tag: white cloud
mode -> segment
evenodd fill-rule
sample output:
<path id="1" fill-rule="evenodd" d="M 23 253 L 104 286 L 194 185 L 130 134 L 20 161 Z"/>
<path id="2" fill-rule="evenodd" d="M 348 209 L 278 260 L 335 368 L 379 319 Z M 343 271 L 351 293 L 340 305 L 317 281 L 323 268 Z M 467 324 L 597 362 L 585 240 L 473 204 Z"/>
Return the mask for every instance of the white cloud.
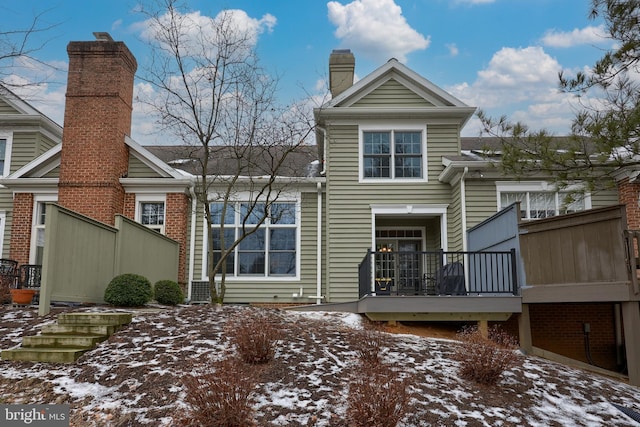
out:
<path id="1" fill-rule="evenodd" d="M 496 1 L 494 0 L 454 0 L 455 5 L 456 4 L 474 5 L 483 4 L 488 4 L 493 3 Z"/>
<path id="2" fill-rule="evenodd" d="M 569 32 L 565 32 L 552 30 L 546 32 L 541 41 L 544 45 L 552 47 L 568 48 L 576 45 L 589 44 L 601 44 L 606 41 L 609 41 L 604 25 L 597 26 L 590 26 L 580 29 L 575 29 Z"/>
<path id="3" fill-rule="evenodd" d="M 336 26 L 335 36 L 342 41 L 343 46 L 347 47 L 373 60 L 385 61 L 393 56 L 401 62 L 406 62 L 406 56 L 413 51 L 426 49 L 430 44 L 430 38 L 419 33 L 410 26 L 402 14 L 402 9 L 392 0 L 355 0 L 345 6 L 336 1 L 327 2 L 329 20 Z"/>
<path id="4" fill-rule="evenodd" d="M 494 54 L 487 67 L 478 72 L 476 80 L 472 83 L 464 82 L 446 89 L 467 104 L 476 106 L 494 116 L 508 115 L 511 121 L 521 121 L 533 129 L 544 128 L 560 134 L 568 134 L 574 113 L 575 101 L 572 95 L 560 92 L 558 88 L 558 73 L 563 67 L 540 47 L 504 48 Z M 472 119 L 465 129 L 464 134 L 469 135 L 477 134 L 479 130 L 477 119 Z"/>
<path id="5" fill-rule="evenodd" d="M 260 19 L 251 18 L 245 11 L 237 9 L 231 9 L 220 12 L 213 18 L 202 14 L 198 11 L 176 16 L 176 21 L 181 23 L 182 39 L 185 43 L 192 41 L 194 45 L 202 44 L 201 40 L 208 40 L 212 41 L 217 39 L 216 29 L 220 27 L 221 22 L 228 22 L 227 28 L 233 29 L 238 37 L 249 41 L 251 45 L 256 45 L 259 35 L 265 32 L 272 32 L 277 22 L 276 18 L 270 14 L 266 14 Z M 157 24 L 152 19 L 132 25 L 133 30 L 139 30 L 142 40 L 156 40 Z M 166 14 L 160 17 L 160 24 L 168 24 L 170 17 Z M 227 37 L 226 33 L 221 37 Z"/>
<path id="6" fill-rule="evenodd" d="M 453 57 L 457 56 L 459 54 L 459 50 L 456 44 L 454 43 L 450 44 L 447 44 L 445 45 L 449 51 L 450 56 Z"/>

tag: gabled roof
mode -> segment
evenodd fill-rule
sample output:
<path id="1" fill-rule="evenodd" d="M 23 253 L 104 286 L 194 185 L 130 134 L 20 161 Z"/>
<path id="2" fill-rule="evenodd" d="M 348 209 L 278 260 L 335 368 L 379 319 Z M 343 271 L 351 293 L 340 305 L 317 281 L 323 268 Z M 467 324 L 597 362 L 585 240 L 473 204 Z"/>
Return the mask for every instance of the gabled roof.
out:
<path id="1" fill-rule="evenodd" d="M 62 135 L 62 126 L 61 126 L 45 115 L 4 86 L 0 84 L 0 100 L 13 109 L 16 113 L 0 114 L 0 121 L 3 127 L 9 127 L 38 126 L 42 132 L 54 141 L 60 142 Z"/>
<path id="2" fill-rule="evenodd" d="M 470 107 L 455 97 L 393 58 L 386 63 L 319 108 L 315 110 L 316 119 L 321 125 L 324 119 L 335 118 L 347 118 L 358 117 L 363 118 L 379 116 L 391 119 L 434 117 L 432 118 L 449 118 L 458 121 L 462 127 L 475 111 L 475 107 Z M 368 96 L 393 81 L 396 87 L 402 87 L 406 94 L 410 92 L 418 99 L 423 99 L 423 103 L 395 103 L 391 100 L 383 105 L 372 105 L 363 101 Z"/>

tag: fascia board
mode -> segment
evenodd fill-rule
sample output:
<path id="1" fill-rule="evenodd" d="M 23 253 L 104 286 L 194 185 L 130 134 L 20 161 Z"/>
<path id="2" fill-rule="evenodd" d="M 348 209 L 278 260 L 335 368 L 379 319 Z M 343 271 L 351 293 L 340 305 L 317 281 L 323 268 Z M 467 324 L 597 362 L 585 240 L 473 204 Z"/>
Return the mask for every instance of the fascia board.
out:
<path id="1" fill-rule="evenodd" d="M 379 118 L 383 118 L 388 120 L 413 119 L 422 119 L 420 120 L 454 118 L 462 127 L 471 118 L 477 108 L 474 107 L 431 107 L 409 108 L 386 108 L 364 107 L 330 108 L 318 111 L 318 115 L 321 116 L 322 121 L 331 120 L 358 120 Z"/>
<path id="2" fill-rule="evenodd" d="M 59 143 L 61 141 L 63 131 L 62 127 L 47 117 L 42 115 L 12 114 L 8 114 L 6 115 L 0 115 L 0 126 L 4 128 L 19 128 L 22 130 L 27 127 L 35 131 L 43 133 L 51 139 Z"/>
<path id="3" fill-rule="evenodd" d="M 496 164 L 490 161 L 452 161 L 448 159 L 443 159 L 442 163 L 446 168 L 439 174 L 438 179 L 439 182 L 450 183 L 454 181 L 456 176 L 464 172 L 465 167 L 467 168 L 476 170 L 481 169 L 488 169 Z"/>
<path id="4" fill-rule="evenodd" d="M 55 156 L 59 157 L 62 148 L 62 144 L 58 144 L 41 155 L 37 157 L 13 173 L 7 176 L 4 180 L 9 179 L 13 180 L 17 179 L 22 178 L 28 173 L 37 169 L 41 166 L 53 160 Z M 26 179 L 40 179 L 38 178 L 23 178 Z M 56 161 L 59 163 L 59 159 Z"/>
<path id="5" fill-rule="evenodd" d="M 122 178 L 119 180 L 126 192 L 130 193 L 135 192 L 187 192 L 189 188 L 193 185 L 194 181 L 188 178 L 177 179 L 169 178 Z"/>
<path id="6" fill-rule="evenodd" d="M 57 192 L 58 188 L 58 178 L 21 178 L 13 179 L 5 178 L 0 180 L 0 185 L 10 189 L 15 193 L 26 193 Z"/>

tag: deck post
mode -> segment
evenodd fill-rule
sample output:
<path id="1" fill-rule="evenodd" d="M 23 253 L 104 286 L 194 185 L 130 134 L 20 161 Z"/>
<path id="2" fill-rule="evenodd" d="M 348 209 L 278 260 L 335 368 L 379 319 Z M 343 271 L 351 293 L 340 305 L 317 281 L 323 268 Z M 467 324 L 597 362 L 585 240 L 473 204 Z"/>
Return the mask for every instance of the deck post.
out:
<path id="1" fill-rule="evenodd" d="M 640 301 L 621 302 L 625 342 L 627 366 L 628 368 L 629 384 L 636 386 L 640 386 Z"/>
<path id="2" fill-rule="evenodd" d="M 519 336 L 520 348 L 527 354 L 531 354 L 533 348 L 532 343 L 531 330 L 529 310 L 529 304 L 522 304 L 522 310 L 518 318 Z"/>
<path id="3" fill-rule="evenodd" d="M 488 330 L 488 321 L 484 319 L 482 320 L 478 320 L 478 328 L 482 337 L 486 339 L 490 338 L 489 337 Z"/>

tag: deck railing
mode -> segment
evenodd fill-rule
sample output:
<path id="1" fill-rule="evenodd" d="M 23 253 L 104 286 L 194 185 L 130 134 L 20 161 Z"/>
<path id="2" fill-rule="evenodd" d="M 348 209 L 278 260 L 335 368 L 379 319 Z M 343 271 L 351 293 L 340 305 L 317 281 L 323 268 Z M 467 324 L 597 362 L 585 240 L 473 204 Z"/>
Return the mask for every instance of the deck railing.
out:
<path id="1" fill-rule="evenodd" d="M 447 295 L 469 295 L 498 294 L 519 295 L 515 249 L 510 251 L 490 252 L 458 252 L 438 251 L 416 252 L 368 251 L 359 267 L 359 297 L 367 295 L 401 295 L 405 296 L 416 295 L 426 296 Z"/>

